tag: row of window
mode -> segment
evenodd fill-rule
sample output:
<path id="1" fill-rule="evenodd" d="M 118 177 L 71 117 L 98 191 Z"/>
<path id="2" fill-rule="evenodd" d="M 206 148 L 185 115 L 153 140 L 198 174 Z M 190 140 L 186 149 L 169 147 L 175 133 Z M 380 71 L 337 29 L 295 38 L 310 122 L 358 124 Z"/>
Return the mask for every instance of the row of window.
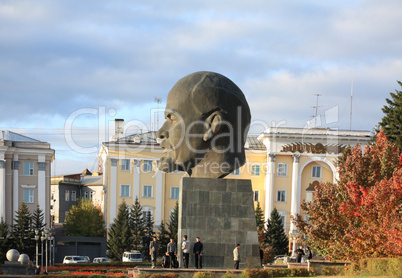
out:
<path id="1" fill-rule="evenodd" d="M 153 198 L 153 186 L 151 185 L 143 185 L 143 191 L 142 197 L 145 198 Z M 121 197 L 130 197 L 130 185 L 121 185 Z M 170 199 L 179 199 L 179 187 L 171 187 L 170 190 Z"/>
<path id="2" fill-rule="evenodd" d="M 65 201 L 70 201 L 70 200 L 75 202 L 77 200 L 76 191 L 71 191 L 71 195 L 69 190 L 65 190 Z M 84 198 L 85 200 L 90 199 L 94 199 L 95 193 L 95 191 L 87 192 L 89 191 L 84 191 Z"/>
<path id="3" fill-rule="evenodd" d="M 288 175 L 288 164 L 284 163 L 278 163 L 277 168 L 277 176 L 280 177 L 287 177 Z M 320 179 L 321 177 L 321 166 L 317 165 L 313 165 L 312 168 L 311 177 Z M 153 161 L 151 160 L 144 160 L 143 163 L 143 168 L 142 168 L 144 172 L 153 172 Z M 124 171 L 129 171 L 130 169 L 130 159 L 124 159 L 122 160 L 121 161 L 121 170 Z M 251 168 L 251 175 L 254 176 L 259 176 L 260 174 L 260 165 L 252 165 Z M 240 173 L 239 167 L 238 169 L 234 170 L 233 175 L 239 175 Z"/>
<path id="4" fill-rule="evenodd" d="M 288 175 L 288 164 L 284 163 L 278 163 L 277 168 L 277 176 L 280 177 L 287 177 Z M 311 174 L 311 178 L 321 179 L 322 171 L 322 167 L 318 165 L 313 165 L 312 168 Z M 260 165 L 252 165 L 251 170 L 251 175 L 254 176 L 259 176 L 260 174 Z M 231 175 L 238 175 L 241 173 L 240 172 L 239 168 L 233 171 Z"/>
<path id="5" fill-rule="evenodd" d="M 153 161 L 151 160 L 144 160 L 143 163 L 142 168 L 143 172 L 153 172 Z M 121 171 L 130 171 L 130 159 L 124 159 L 122 160 L 121 161 Z"/>

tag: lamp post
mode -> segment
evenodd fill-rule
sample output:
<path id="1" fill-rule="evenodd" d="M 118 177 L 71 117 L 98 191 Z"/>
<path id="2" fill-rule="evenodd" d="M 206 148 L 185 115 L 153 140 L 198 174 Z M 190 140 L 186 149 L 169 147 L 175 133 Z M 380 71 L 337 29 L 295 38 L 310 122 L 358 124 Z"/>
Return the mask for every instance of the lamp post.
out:
<path id="1" fill-rule="evenodd" d="M 48 247 L 49 233 L 49 229 L 45 229 L 45 239 L 46 243 L 45 241 L 46 249 L 46 274 L 48 270 Z"/>
<path id="2" fill-rule="evenodd" d="M 46 240 L 45 231 L 42 231 L 41 242 L 41 268 L 43 271 L 43 242 Z"/>
<path id="3" fill-rule="evenodd" d="M 36 243 L 36 258 L 35 265 L 36 263 L 35 268 L 38 264 L 39 266 L 38 259 L 38 242 L 40 238 L 39 231 L 40 233 L 39 229 L 35 229 L 35 238 L 34 236 Z"/>

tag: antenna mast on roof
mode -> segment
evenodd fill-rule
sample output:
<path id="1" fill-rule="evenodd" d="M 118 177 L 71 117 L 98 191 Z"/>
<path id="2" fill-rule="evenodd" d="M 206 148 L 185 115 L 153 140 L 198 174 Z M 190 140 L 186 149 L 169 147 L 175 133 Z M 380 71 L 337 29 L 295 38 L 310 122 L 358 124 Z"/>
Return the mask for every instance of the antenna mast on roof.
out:
<path id="1" fill-rule="evenodd" d="M 314 123 L 314 127 L 317 127 L 317 123 L 318 111 L 318 107 L 322 107 L 323 106 L 318 106 L 318 102 L 319 96 L 322 96 L 319 94 L 315 94 L 316 96 L 316 105 L 311 107 L 315 108 Z"/>
<path id="2" fill-rule="evenodd" d="M 350 106 L 350 130 L 352 130 L 352 109 L 353 93 L 353 84 L 354 78 L 352 77 L 351 89 L 351 93 Z"/>
<path id="3" fill-rule="evenodd" d="M 159 105 L 162 101 L 162 98 L 159 98 L 158 96 L 154 98 L 154 102 L 158 103 L 157 104 L 157 123 L 155 132 L 156 131 L 159 129 Z"/>

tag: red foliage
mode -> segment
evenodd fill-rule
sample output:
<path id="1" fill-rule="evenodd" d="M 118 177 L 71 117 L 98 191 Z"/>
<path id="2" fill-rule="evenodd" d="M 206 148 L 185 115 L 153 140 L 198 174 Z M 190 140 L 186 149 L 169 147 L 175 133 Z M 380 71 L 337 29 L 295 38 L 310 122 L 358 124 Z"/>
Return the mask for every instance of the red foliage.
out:
<path id="1" fill-rule="evenodd" d="M 308 235 L 307 243 L 329 259 L 343 259 L 355 261 L 362 258 L 373 257 L 402 256 L 402 156 L 397 148 L 392 144 L 388 142 L 384 134 L 380 132 L 377 137 L 376 145 L 367 145 L 363 154 L 359 145 L 348 151 L 347 155 L 339 165 L 339 183 L 335 185 L 329 183 L 316 186 L 313 202 L 301 204 L 301 209 L 310 216 L 309 223 L 304 220 L 299 214 L 294 220 L 301 234 Z"/>

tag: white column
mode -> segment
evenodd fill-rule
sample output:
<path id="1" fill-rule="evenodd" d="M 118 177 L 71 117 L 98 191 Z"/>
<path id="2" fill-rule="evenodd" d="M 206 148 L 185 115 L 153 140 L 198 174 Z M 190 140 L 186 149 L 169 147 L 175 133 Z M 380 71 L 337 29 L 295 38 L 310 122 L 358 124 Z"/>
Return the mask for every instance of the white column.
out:
<path id="1" fill-rule="evenodd" d="M 116 210 L 117 184 L 116 186 L 117 180 L 117 159 L 111 159 L 111 164 L 110 183 L 110 187 L 109 191 L 110 199 L 110 206 L 109 225 L 113 223 L 116 216 Z"/>
<path id="2" fill-rule="evenodd" d="M 46 195 L 46 175 L 45 177 L 46 169 L 45 156 L 38 156 L 38 203 L 40 207 L 43 211 L 45 215 L 45 223 L 49 223 L 48 219 L 47 202 L 46 202 L 48 199 Z"/>
<path id="3" fill-rule="evenodd" d="M 266 176 L 265 177 L 265 188 L 266 192 L 265 201 L 265 219 L 268 220 L 273 209 L 274 195 L 274 189 L 275 159 L 275 154 L 269 154 L 268 159 L 269 163 L 268 164 L 268 172 Z"/>
<path id="4" fill-rule="evenodd" d="M 19 202 L 18 198 L 19 196 L 19 187 L 18 189 L 19 183 L 19 167 L 18 154 L 14 155 L 13 170 L 13 188 L 12 192 L 13 204 L 13 220 L 16 216 L 16 211 L 18 210 Z"/>
<path id="5" fill-rule="evenodd" d="M 155 222 L 155 226 L 160 226 L 162 218 L 162 173 L 159 169 L 156 169 L 156 189 L 155 208 L 155 216 L 154 220 Z"/>
<path id="6" fill-rule="evenodd" d="M 133 205 L 135 202 L 135 200 L 137 197 L 139 201 L 140 199 L 140 160 L 134 160 L 134 164 L 133 179 Z"/>
<path id="7" fill-rule="evenodd" d="M 292 182 L 291 203 L 291 215 L 294 216 L 299 212 L 299 210 L 300 190 L 298 188 L 299 166 L 299 163 L 300 155 L 298 154 L 293 154 L 293 159 L 292 178 Z M 290 229 L 290 233 L 297 233 L 296 228 L 292 220 L 291 222 Z"/>
<path id="8" fill-rule="evenodd" d="M 6 197 L 5 190 L 5 168 L 6 164 L 4 158 L 4 154 L 0 154 L 0 220 L 2 217 L 4 221 L 6 221 L 6 217 L 5 212 L 6 212 L 5 208 L 5 200 L 6 202 L 5 195 Z"/>

